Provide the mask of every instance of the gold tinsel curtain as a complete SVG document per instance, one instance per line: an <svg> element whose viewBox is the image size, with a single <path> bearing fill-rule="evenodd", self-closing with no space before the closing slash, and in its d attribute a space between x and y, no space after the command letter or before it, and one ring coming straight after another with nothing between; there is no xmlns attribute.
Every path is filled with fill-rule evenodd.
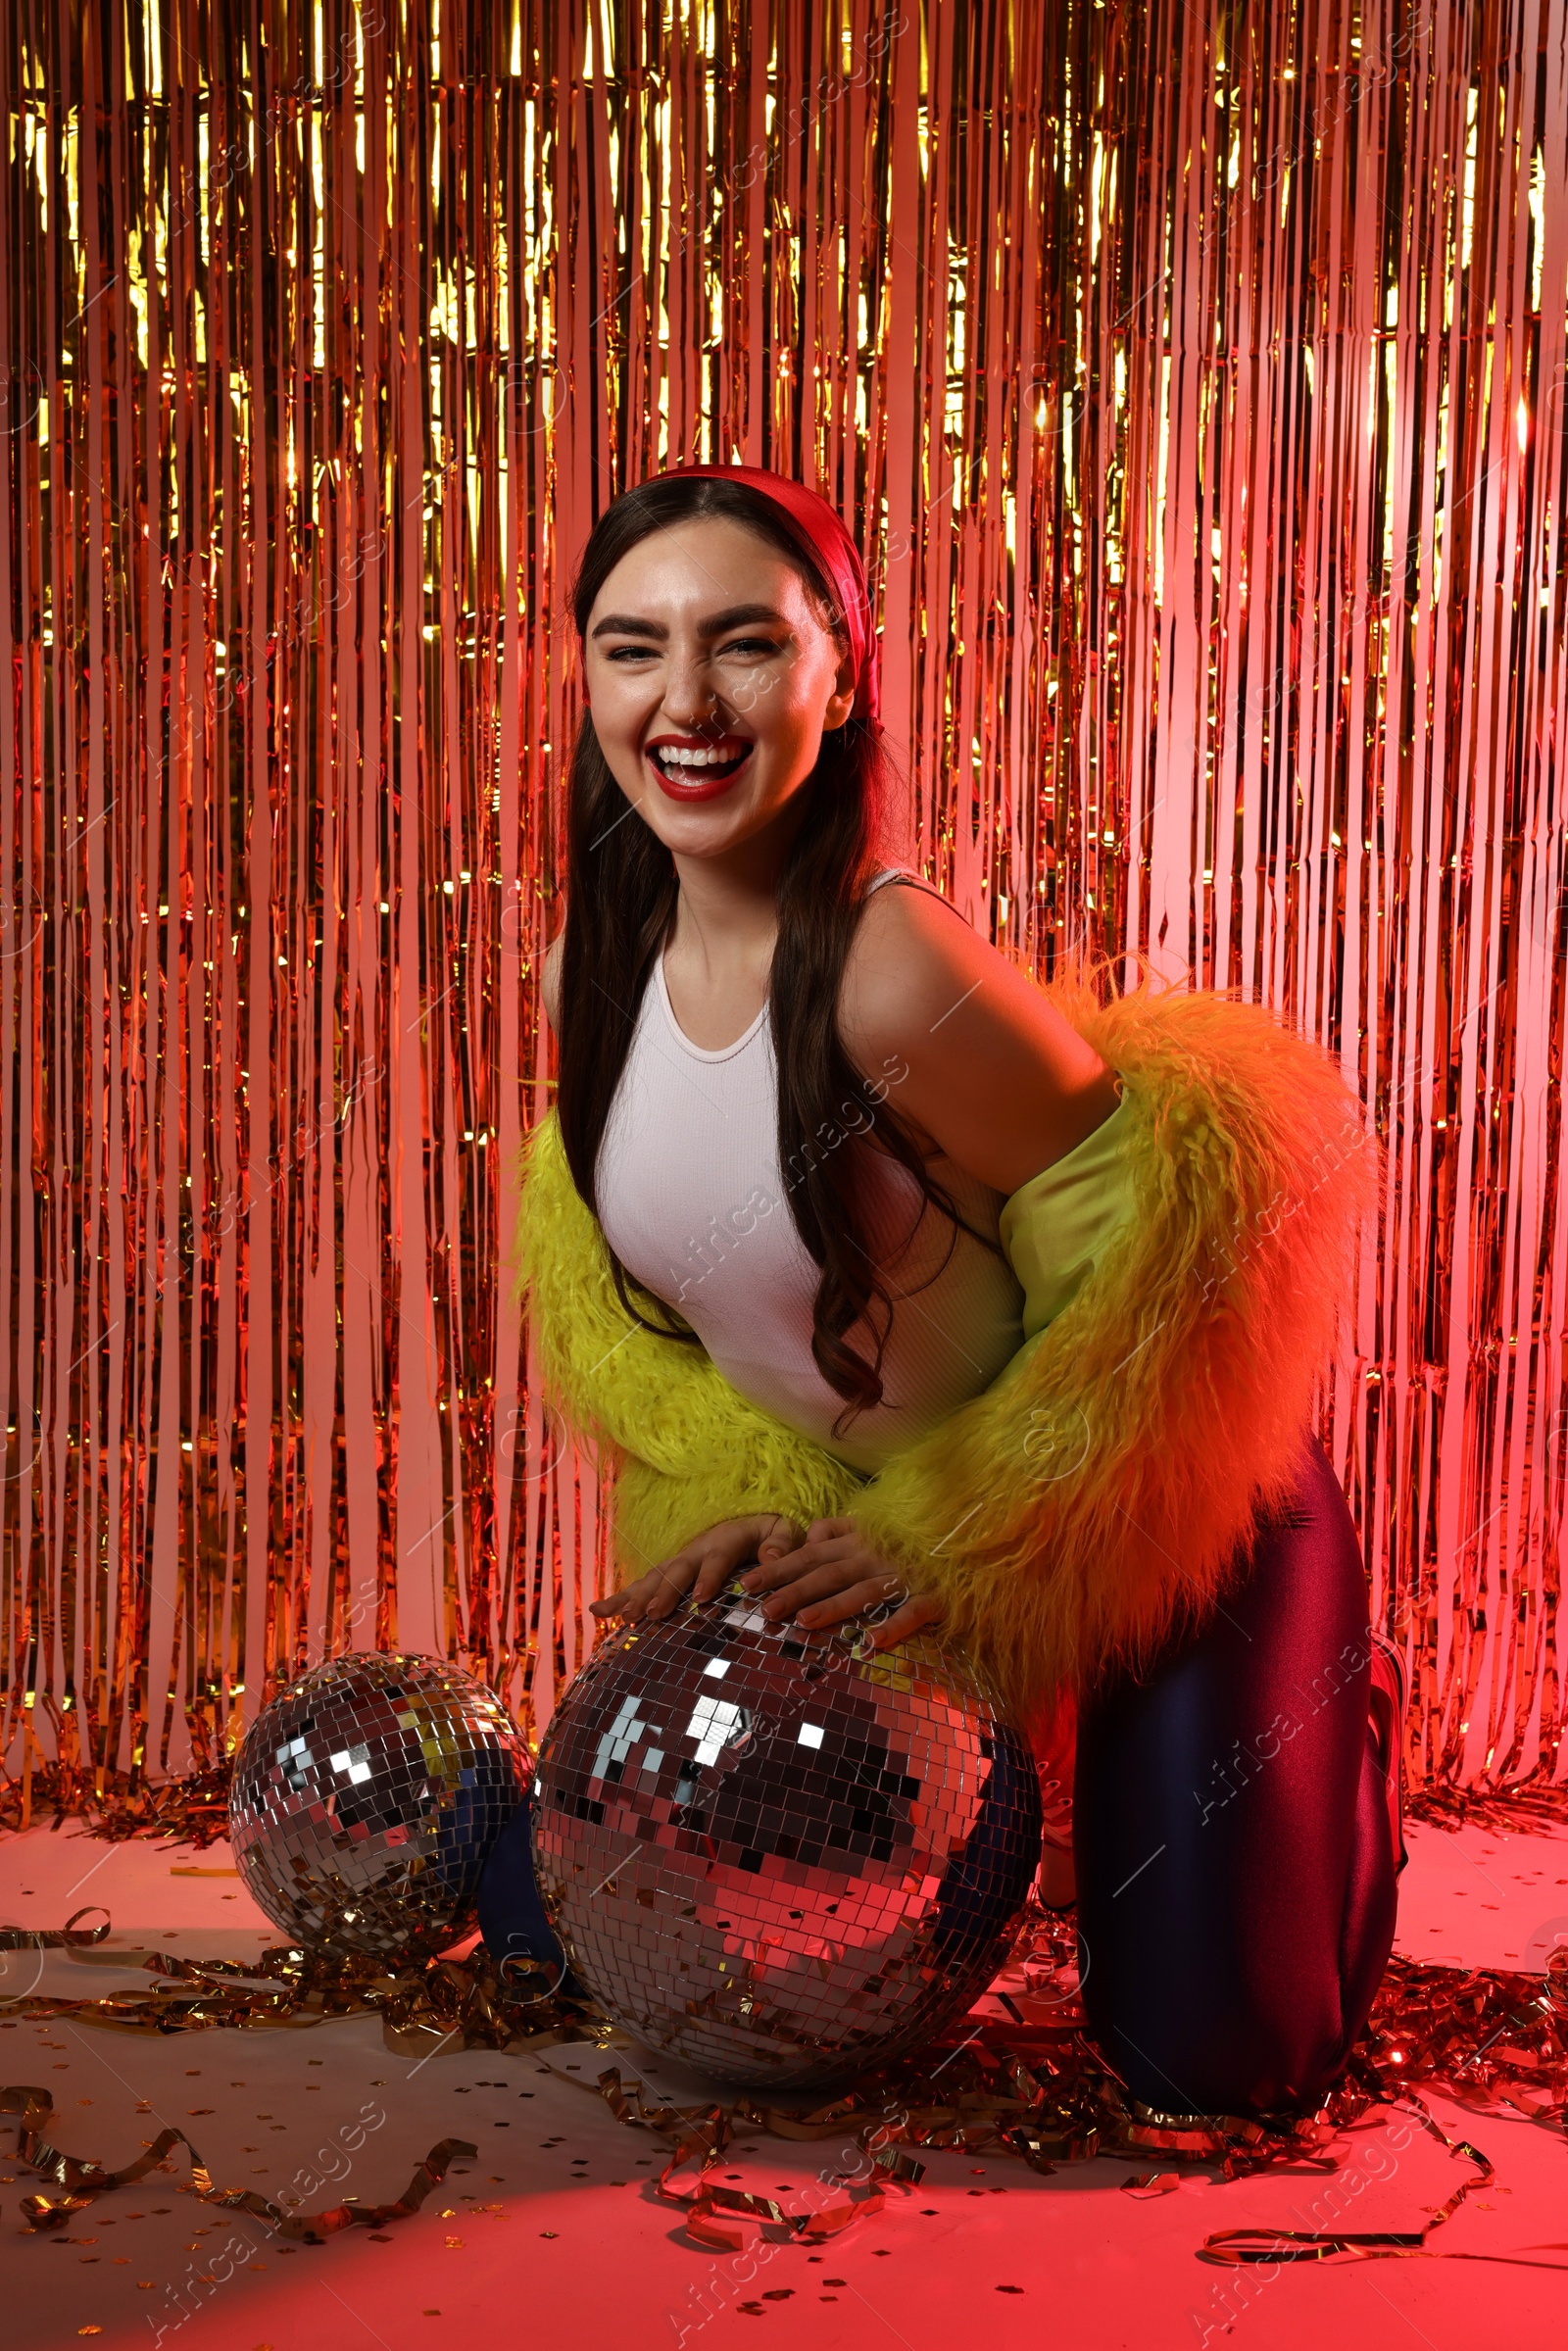
<svg viewBox="0 0 1568 2351"><path fill-rule="evenodd" d="M1565 975L1563 514L1568 475L1568 1L799 0L797 5L286 0L7 0L3 42L0 831L1 1667L8 1772L72 1799L217 1762L278 1675L326 1647L404 1644L469 1661L537 1724L585 1650L604 1497L541 1429L506 1266L520 1137L547 1098L536 1004L575 708L563 583L593 516L621 485L685 455L794 468L838 499L868 546L884 634L885 701L908 779L909 848L988 936L1040 969L1082 941L1276 1004L1331 1046L1391 1140L1386 1230L1364 1252L1355 1349L1323 1403L1386 1620L1415 1665L1414 1762L1431 1782L1552 1773L1562 1725L1556 1604L1566 1449L1561 1077Z"/></svg>

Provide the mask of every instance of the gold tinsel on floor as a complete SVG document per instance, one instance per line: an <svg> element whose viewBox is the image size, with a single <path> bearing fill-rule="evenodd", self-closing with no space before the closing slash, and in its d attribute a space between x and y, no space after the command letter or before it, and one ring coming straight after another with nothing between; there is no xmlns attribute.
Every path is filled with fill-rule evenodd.
<svg viewBox="0 0 1568 2351"><path fill-rule="evenodd" d="M1204 2244L1206 2258L1232 2264L1417 2250L1492 2167L1469 2141L1448 2139L1418 2094L1436 2088L1475 2113L1528 2121L1561 2135L1568 2122L1568 1949L1555 1952L1544 1975L1437 1967L1392 1958L1370 2021L1340 2082L1314 2114L1262 2118L1165 2116L1132 2101L1088 2038L1075 1988L1075 1938L1070 1919L1031 1906L1006 1977L1019 1984L959 2024L932 2046L852 2082L826 2103L773 2103L749 2094L683 2105L652 2102L622 2073L636 2044L580 1992L556 1987L552 1971L523 1969L502 1982L482 1947L395 1975L368 1961L324 1963L285 1944L249 1963L191 1960L157 1951L113 1954L155 1979L150 1987L77 1999L31 1993L14 2005L18 2018L64 2019L135 2033L260 2029L376 2014L388 2044L406 2052L449 2046L540 2053L566 2040L623 2054L599 2072L596 2089L619 2120L664 2140L659 2193L683 2206L695 2241L728 2248L741 2220L813 2242L873 2212L891 2187L918 2183L924 2168L913 2150L989 2151L1044 2172L1104 2154L1155 2165L1122 2183L1134 2192L1158 2192L1172 2161L1201 2162L1233 2180L1302 2158L1332 2170L1339 2136L1380 2103L1399 2105L1475 2170L1417 2231L1217 2231ZM428 2154L397 2205L286 2216L251 2192L217 2186L185 2134L167 2130L137 2163L117 2174L48 2144L50 2093L22 2083L0 2090L0 2112L20 2115L20 2157L60 2192L24 2200L33 2229L60 2229L94 2196L140 2178L183 2142L199 2198L263 2214L304 2239L413 2213L463 2142L445 2141ZM837 2176L846 2199L829 2210L790 2214L774 2198L729 2189L709 2177L741 2131L800 2140L838 2138L860 2151L858 2167ZM46 1937L5 1929L0 1947L102 1945L110 1926L82 1929L75 1920Z"/></svg>

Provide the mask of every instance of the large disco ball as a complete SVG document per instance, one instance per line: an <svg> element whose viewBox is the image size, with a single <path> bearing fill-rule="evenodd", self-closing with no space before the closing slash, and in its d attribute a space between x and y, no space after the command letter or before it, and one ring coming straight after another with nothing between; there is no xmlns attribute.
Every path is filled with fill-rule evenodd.
<svg viewBox="0 0 1568 2351"><path fill-rule="evenodd" d="M230 1837L240 1873L256 1902L293 1940L316 1951L366 1954L394 1963L420 1961L451 1945L472 1920L475 1888L484 1860L528 1789L532 1770L527 1747L499 1699L471 1677L446 1664L419 1656L371 1653L340 1657L306 1673L267 1705L240 1746L230 1796Z"/></svg>
<svg viewBox="0 0 1568 2351"><path fill-rule="evenodd" d="M841 2078L917 2045L970 2006L1004 1961L1040 1857L1039 1781L1027 1746L969 1670L928 1636L868 1655L856 1626L808 1641L796 1626L767 1619L734 1587L716 1600L655 1624L632 1625L599 1648L568 1690L537 1757L531 1849L540 1895L576 1972L613 2018L650 2046L736 2083L792 2086Z"/></svg>

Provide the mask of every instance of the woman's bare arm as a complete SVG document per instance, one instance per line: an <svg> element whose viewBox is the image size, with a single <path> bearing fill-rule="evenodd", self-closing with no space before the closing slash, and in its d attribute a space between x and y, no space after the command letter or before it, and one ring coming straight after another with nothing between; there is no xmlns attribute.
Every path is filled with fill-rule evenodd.
<svg viewBox="0 0 1568 2351"><path fill-rule="evenodd" d="M1004 1195L1010 1195L1096 1131L1116 1106L1119 1087L1108 1067L1029 980L945 904L926 891L893 884L876 891L865 906L847 967L840 1003L841 1033L850 1057L863 1074L885 1085L887 1069L906 1069L888 1097L908 1126L961 1168Z"/></svg>
<svg viewBox="0 0 1568 2351"><path fill-rule="evenodd" d="M897 1070L889 1095L914 1137L997 1191L1009 1196L1090 1135L1116 1107L1117 1084L1112 1072L1031 983L947 906L926 892L891 885L875 893L863 910L840 999L840 1030L852 1061L879 1086ZM870 1610L880 1621L867 1633L873 1646L884 1648L941 1618L940 1602L907 1588L903 1577L879 1558L848 1519L816 1521L797 1547L751 1570L742 1580L766 1616L817 1633Z"/></svg>
<svg viewBox="0 0 1568 2351"><path fill-rule="evenodd" d="M561 971L564 934L564 928L551 943L545 955L541 983L541 996L547 1019L552 1030L560 1035L560 1008Z"/></svg>

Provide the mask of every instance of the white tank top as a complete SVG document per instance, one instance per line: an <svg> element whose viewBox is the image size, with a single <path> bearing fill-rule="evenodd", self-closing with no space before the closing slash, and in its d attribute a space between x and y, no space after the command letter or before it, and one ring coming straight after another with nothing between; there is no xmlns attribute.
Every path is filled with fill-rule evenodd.
<svg viewBox="0 0 1568 2351"><path fill-rule="evenodd" d="M670 1003L660 955L645 989L628 1055L605 1130L597 1171L600 1217L609 1244L629 1272L690 1324L718 1369L742 1395L865 1474L990 1385L1022 1343L1022 1293L1006 1262L925 1203L909 1172L865 1143L855 1146L867 1236L895 1310L881 1365L884 1399L831 1433L847 1402L824 1380L811 1355L812 1303L821 1274L795 1227L777 1142L777 1070L766 1003L742 1037L716 1052L696 1047L680 1030ZM995 1239L1004 1197L942 1157L930 1166L971 1226ZM840 1132L875 1114L863 1096L847 1104ZM872 1360L875 1341L862 1322L848 1335L858 1352ZM870 886L906 877L890 868Z"/></svg>

